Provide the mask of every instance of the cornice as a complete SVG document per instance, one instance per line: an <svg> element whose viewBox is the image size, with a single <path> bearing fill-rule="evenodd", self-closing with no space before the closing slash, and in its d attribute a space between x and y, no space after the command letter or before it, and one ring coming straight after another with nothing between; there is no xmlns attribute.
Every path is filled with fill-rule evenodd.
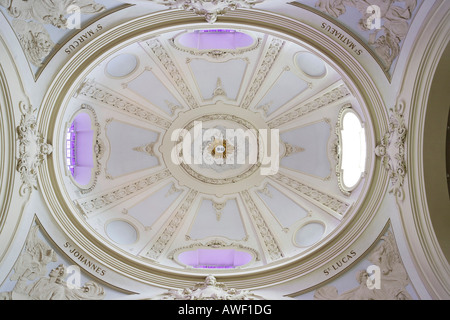
<svg viewBox="0 0 450 320"><path fill-rule="evenodd" d="M137 40L144 40L168 30L180 29L184 26L204 26L203 19L181 11L157 12L131 21L104 32L77 52L55 77L44 99L39 115L38 129L50 143L55 143L62 128L60 122L60 114L66 107L68 97L71 97L89 68L100 61L105 52L117 49ZM375 132L369 135L368 149L373 150L382 133L387 129L386 109L380 94L370 76L358 62L348 52L335 42L323 36L321 32L294 19L263 11L242 9L228 14L219 20L222 24L241 26L256 30L264 29L278 37L294 41L302 40L315 51L325 52L327 61L336 66L341 70L349 88L362 105L367 105L368 117ZM68 213L75 211L74 205L62 191L54 187L63 183L62 175L58 172L59 156L54 154L40 169L39 179L44 198L54 217L56 222L70 240L110 268L128 277L158 286L179 288L190 286L204 279L205 274L147 265L140 258L119 256L115 250L91 234L80 218ZM235 288L252 288L265 287L299 277L323 265L349 248L371 222L386 192L388 184L387 173L381 170L379 161L372 161L368 166L368 182L377 177L373 184L363 186L367 191L367 197L352 209L358 211L354 218L344 223L332 236L338 234L334 240L327 242L324 247L299 259L254 270L221 275L220 280L225 279ZM57 110L54 106L60 106Z"/></svg>

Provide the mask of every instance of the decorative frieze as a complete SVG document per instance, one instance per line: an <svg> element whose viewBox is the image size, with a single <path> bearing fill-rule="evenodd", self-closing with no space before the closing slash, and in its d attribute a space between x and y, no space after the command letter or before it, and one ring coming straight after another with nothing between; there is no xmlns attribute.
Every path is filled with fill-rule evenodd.
<svg viewBox="0 0 450 320"><path fill-rule="evenodd" d="M149 122L154 125L161 128L166 129L170 128L171 123L167 120L127 100L111 90L104 88L99 84L92 80L86 80L80 87L77 92L78 95L82 95L86 97L105 104L115 109L126 113L135 118Z"/></svg>
<svg viewBox="0 0 450 320"><path fill-rule="evenodd" d="M170 221L163 231L152 246L147 252L146 255L147 257L155 260L159 258L159 257L167 246L169 242L178 229L192 205L198 194L198 191L191 189L186 197L181 204L170 218Z"/></svg>
<svg viewBox="0 0 450 320"><path fill-rule="evenodd" d="M247 94L242 103L242 108L248 109L255 96L261 87L275 62L281 51L284 46L285 42L279 39L274 38L271 42L265 56L249 89Z"/></svg>
<svg viewBox="0 0 450 320"><path fill-rule="evenodd" d="M269 122L268 124L270 128L278 128L283 125L287 123L295 120L307 114L336 102L350 96L351 94L347 87L343 84L338 87L311 101L293 110L289 111L278 117Z"/></svg>
<svg viewBox="0 0 450 320"><path fill-rule="evenodd" d="M180 72L166 50L158 39L153 39L146 42L145 43L152 51L161 63L172 79L177 87L179 91L183 96L188 104L192 108L198 108L199 106Z"/></svg>
<svg viewBox="0 0 450 320"><path fill-rule="evenodd" d="M280 173L277 174L270 177L274 180L277 181L299 193L306 198L314 202L319 204L338 217L344 215L349 208L350 204L328 194L326 194L312 187L306 185L297 180L294 179Z"/></svg>
<svg viewBox="0 0 450 320"><path fill-rule="evenodd" d="M259 209L250 194L246 189L245 191L241 192L241 196L253 221L254 221L256 229L257 229L260 235L269 254L271 260L275 261L284 257L284 255L276 239L267 223L264 219Z"/></svg>
<svg viewBox="0 0 450 320"><path fill-rule="evenodd" d="M155 184L171 176L170 170L166 169L165 170L158 172L147 177L131 183L125 185L112 190L106 193L95 196L88 199L83 199L76 201L81 210L86 214L92 213L92 212L103 209L110 206Z"/></svg>

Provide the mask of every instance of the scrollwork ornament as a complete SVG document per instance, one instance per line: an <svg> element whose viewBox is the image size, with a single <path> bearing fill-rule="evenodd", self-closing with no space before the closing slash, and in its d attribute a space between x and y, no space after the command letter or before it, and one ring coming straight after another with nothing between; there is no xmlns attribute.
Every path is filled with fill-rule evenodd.
<svg viewBox="0 0 450 320"><path fill-rule="evenodd" d="M380 143L375 147L375 153L379 158L380 156L383 167L388 171L392 186L390 190L399 200L402 200L404 196L403 186L407 171L407 167L405 158L405 154L407 130L403 115L405 104L402 102L395 107L390 109L391 113L388 130L383 136Z"/></svg>
<svg viewBox="0 0 450 320"><path fill-rule="evenodd" d="M20 189L20 195L24 196L32 193L33 189L37 189L37 180L38 168L43 162L53 151L53 147L44 141L44 139L37 129L36 118L36 109L22 102L19 105L22 115L20 124L17 128L17 133L18 137L17 142L17 170L20 174L23 183Z"/></svg>
<svg viewBox="0 0 450 320"><path fill-rule="evenodd" d="M254 5L262 2L265 0L150 0L156 3L167 6L172 9L179 9L195 13L196 14L205 17L206 21L212 24L216 22L219 16L223 15L230 11L233 11L239 8L253 8Z"/></svg>

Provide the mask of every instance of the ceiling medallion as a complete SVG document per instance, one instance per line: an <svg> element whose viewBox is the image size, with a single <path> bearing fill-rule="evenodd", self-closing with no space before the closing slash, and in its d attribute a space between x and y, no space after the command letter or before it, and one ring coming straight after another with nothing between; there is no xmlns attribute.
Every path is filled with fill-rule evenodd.
<svg viewBox="0 0 450 320"><path fill-rule="evenodd" d="M153 2L167 6L172 9L181 9L187 11L193 12L198 15L205 17L206 21L212 24L216 22L218 17L225 14L229 11L235 10L239 8L252 8L256 4L263 2L265 0L153 0Z"/></svg>

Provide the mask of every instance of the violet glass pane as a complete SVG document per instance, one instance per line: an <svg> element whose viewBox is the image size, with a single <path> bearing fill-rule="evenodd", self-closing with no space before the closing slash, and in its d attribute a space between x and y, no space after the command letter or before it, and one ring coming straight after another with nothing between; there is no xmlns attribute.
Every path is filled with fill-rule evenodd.
<svg viewBox="0 0 450 320"><path fill-rule="evenodd" d="M254 42L252 37L244 33L238 32L234 30L226 30L218 29L220 30L213 29L215 30L198 30L194 32L187 33L179 37L179 43L186 47L201 50L234 50L251 46Z"/></svg>
<svg viewBox="0 0 450 320"><path fill-rule="evenodd" d="M90 182L92 174L91 168L94 168L93 149L93 137L94 133L92 129L91 117L85 113L80 113L74 120L67 132L68 134L66 138L66 150L67 164L68 168L76 182L82 185L86 185Z"/></svg>
<svg viewBox="0 0 450 320"><path fill-rule="evenodd" d="M187 251L182 253L177 257L183 264L191 266L195 268L207 268L226 269L238 267L249 263L252 259L252 255L248 253L243 251L239 251L232 249L197 249L199 250Z"/></svg>

